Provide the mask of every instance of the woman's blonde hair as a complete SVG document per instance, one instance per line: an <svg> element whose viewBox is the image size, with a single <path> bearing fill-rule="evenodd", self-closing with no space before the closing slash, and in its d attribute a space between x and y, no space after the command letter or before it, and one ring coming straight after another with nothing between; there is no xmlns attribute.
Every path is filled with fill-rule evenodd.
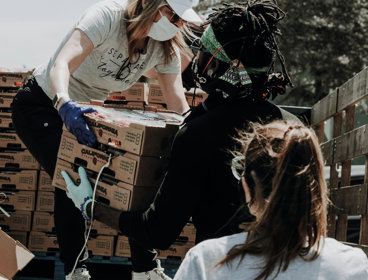
<svg viewBox="0 0 368 280"><path fill-rule="evenodd" d="M321 242L326 235L327 221L328 191L323 175L323 158L318 140L313 130L303 125L291 122L275 121L266 125L253 125L253 133L243 133L239 139L244 148L242 153L245 157L243 175L252 195L254 206L260 206L260 215L255 222L249 224L249 233L245 244L236 245L229 251L227 255L218 265L231 262L234 258L241 256L240 261L248 254L264 256L266 260L261 272L255 279L267 279L277 267L276 277L280 270L285 271L291 260L299 256L308 261L316 259L320 252Z"/></svg>
<svg viewBox="0 0 368 280"><path fill-rule="evenodd" d="M137 41L144 37L146 37L157 15L159 8L169 4L164 0L131 0L125 12L125 18L127 21L127 27L128 47L129 57L134 60L134 57L139 53L139 49L136 46ZM183 33L187 36L195 36L189 30L185 24L181 28L181 32L178 32L172 39L161 42L164 50L164 60L165 64L169 63L174 55L175 57L177 53L174 48L177 47L180 52L185 55L189 55L188 51L189 51L188 47L184 40ZM143 10L142 1L145 1L146 6Z"/></svg>

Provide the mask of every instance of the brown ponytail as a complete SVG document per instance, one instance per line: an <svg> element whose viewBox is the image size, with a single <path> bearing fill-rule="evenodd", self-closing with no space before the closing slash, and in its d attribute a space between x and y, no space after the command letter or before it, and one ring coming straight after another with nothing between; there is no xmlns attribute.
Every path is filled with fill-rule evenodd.
<svg viewBox="0 0 368 280"><path fill-rule="evenodd" d="M253 133L242 140L245 146L245 169L244 176L256 204L261 210L261 214L255 222L249 225L249 233L246 243L233 247L219 264L228 263L239 256L243 259L246 254L262 255L266 260L261 272L254 280L267 279L277 267L277 274L281 271L285 271L292 260L298 256L309 262L318 257L322 239L326 234L326 221L328 198L326 184L323 177L323 158L316 135L312 130L302 125L281 121L276 121L264 126L255 126ZM254 173L258 182L254 182Z"/></svg>

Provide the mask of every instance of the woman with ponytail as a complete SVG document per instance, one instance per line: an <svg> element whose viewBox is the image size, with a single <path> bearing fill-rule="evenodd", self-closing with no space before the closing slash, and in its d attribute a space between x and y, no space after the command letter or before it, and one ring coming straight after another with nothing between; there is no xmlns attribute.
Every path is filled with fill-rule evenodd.
<svg viewBox="0 0 368 280"><path fill-rule="evenodd" d="M252 133L243 133L238 140L243 145L243 152L234 158L232 166L234 176L241 181L245 194L246 203L251 214L255 215L255 220L246 225L246 232L211 240L204 241L189 251L174 279L233 279L251 280L272 279L288 279L359 280L368 279L368 260L362 250L350 247L326 236L328 192L323 175L323 159L317 138L312 130L302 125L283 121L275 121L266 125L254 125Z"/></svg>

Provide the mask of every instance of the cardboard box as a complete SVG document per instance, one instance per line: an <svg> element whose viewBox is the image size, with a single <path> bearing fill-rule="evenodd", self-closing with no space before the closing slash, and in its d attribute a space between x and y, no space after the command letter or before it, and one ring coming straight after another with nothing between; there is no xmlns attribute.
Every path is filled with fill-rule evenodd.
<svg viewBox="0 0 368 280"><path fill-rule="evenodd" d="M177 240L183 242L195 242L196 236L196 229L193 224L189 223L187 223L183 228Z"/></svg>
<svg viewBox="0 0 368 280"><path fill-rule="evenodd" d="M40 167L39 163L36 160L31 154L28 150L21 151L1 150L0 151L0 168L19 169L39 169Z"/></svg>
<svg viewBox="0 0 368 280"><path fill-rule="evenodd" d="M95 235L103 235L116 236L118 235L118 231L114 229L99 221L95 220L94 219L92 226L92 228L91 233Z"/></svg>
<svg viewBox="0 0 368 280"><path fill-rule="evenodd" d="M6 235L7 234L15 240L19 241L22 245L26 246L28 242L28 232L24 231L5 231Z"/></svg>
<svg viewBox="0 0 368 280"><path fill-rule="evenodd" d="M172 142L179 127L183 120L182 116L172 113L158 113L147 111L122 110L106 109L105 110L93 113L85 114L86 121L96 136L98 142L104 144L111 146L117 149L140 155L162 157L166 157L170 154Z"/></svg>
<svg viewBox="0 0 368 280"><path fill-rule="evenodd" d="M30 231L31 229L32 216L32 212L28 211L16 210L18 211L13 211L9 213L10 217L5 216L3 213L0 213L0 227L8 231Z"/></svg>
<svg viewBox="0 0 368 280"><path fill-rule="evenodd" d="M53 212L54 210L54 192L38 191L36 207L36 211L40 211Z"/></svg>
<svg viewBox="0 0 368 280"><path fill-rule="evenodd" d="M1 171L0 172L0 189L13 190L36 190L37 188L37 170L29 170L9 171L3 170Z"/></svg>
<svg viewBox="0 0 368 280"><path fill-rule="evenodd" d="M35 191L10 191L0 190L0 206L4 208L5 209L20 210L33 211L35 207L35 198L36 194Z"/></svg>
<svg viewBox="0 0 368 280"><path fill-rule="evenodd" d="M48 175L46 171L42 170L40 170L39 177L38 186L38 190L43 191L54 191L54 186L52 186L52 178Z"/></svg>
<svg viewBox="0 0 368 280"><path fill-rule="evenodd" d="M134 185L141 186L157 186L160 184L167 169L168 159L161 159L153 157L142 157L129 153L117 153L112 157L110 166L104 169L103 174L107 175L118 180ZM83 166L87 169L97 172L108 162L109 154L105 152L80 144L75 138L69 138L63 133L60 144L58 155L60 159ZM111 151L115 153L117 151Z"/></svg>
<svg viewBox="0 0 368 280"><path fill-rule="evenodd" d="M14 128L12 121L12 112L0 111L0 128L5 128L10 129Z"/></svg>
<svg viewBox="0 0 368 280"><path fill-rule="evenodd" d="M173 258L184 259L184 258L186 254L189 250L191 248L195 245L194 244L193 242L188 242L182 245L180 244L173 244L166 250L160 250L156 249L157 253L158 253L157 258L162 259Z"/></svg>
<svg viewBox="0 0 368 280"><path fill-rule="evenodd" d="M11 103L12 103L14 98L16 94L16 92L0 92L0 108L4 108L9 109L11 108Z"/></svg>
<svg viewBox="0 0 368 280"><path fill-rule="evenodd" d="M32 73L32 71L28 71L30 72L0 72L0 87L14 87L16 88L22 86L24 79Z"/></svg>
<svg viewBox="0 0 368 280"><path fill-rule="evenodd" d="M33 217L32 229L33 231L50 232L55 232L54 216L53 213L47 212L43 212L35 211Z"/></svg>
<svg viewBox="0 0 368 280"><path fill-rule="evenodd" d="M59 247L57 240L56 235L51 233L39 232L35 231L31 231L30 234L28 244L28 248L32 251L38 252L42 252L57 251Z"/></svg>
<svg viewBox="0 0 368 280"><path fill-rule="evenodd" d="M114 244L114 236L109 236L99 235L96 237L91 237L90 235L90 238L87 243L88 251L90 251L92 255L111 256L113 256Z"/></svg>
<svg viewBox="0 0 368 280"><path fill-rule="evenodd" d="M147 84L142 82L137 82L127 90L120 92L114 92L110 93L106 100L117 101L140 101L148 103L147 102L149 89Z"/></svg>
<svg viewBox="0 0 368 280"><path fill-rule="evenodd" d="M130 258L131 256L130 247L128 239L128 237L119 235L117 239L117 241L115 249L115 256L123 257L127 257Z"/></svg>
<svg viewBox="0 0 368 280"><path fill-rule="evenodd" d="M14 240L8 235L1 230L0 231L0 278L2 277L6 279L12 279L18 271L22 270L35 256L23 245L19 242Z"/></svg>
<svg viewBox="0 0 368 280"><path fill-rule="evenodd" d="M159 84L150 84L149 86L148 103L154 103L167 104L166 101L165 97L162 92Z"/></svg>
<svg viewBox="0 0 368 280"><path fill-rule="evenodd" d="M98 201L117 209L128 211L129 210L139 210L146 209L151 202L152 202L157 191L157 188L153 187L143 187L130 185L120 181L112 180L109 177L102 175L98 184L96 193ZM66 185L61 173L62 169L67 172L77 185L80 183L77 165L58 159L56 164L55 173L53 180L53 185L64 190L66 189ZM86 170L92 186L94 186L97 173L89 170Z"/></svg>
<svg viewBox="0 0 368 280"><path fill-rule="evenodd" d="M0 148L19 149L25 149L27 148L19 137L16 132L0 132Z"/></svg>

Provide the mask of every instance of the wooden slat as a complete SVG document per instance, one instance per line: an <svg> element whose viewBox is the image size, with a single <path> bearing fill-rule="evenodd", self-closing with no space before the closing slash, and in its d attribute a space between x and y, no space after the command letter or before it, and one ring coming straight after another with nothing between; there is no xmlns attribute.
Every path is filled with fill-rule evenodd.
<svg viewBox="0 0 368 280"><path fill-rule="evenodd" d="M345 130L346 132L351 131L354 129L355 115L355 105L351 105L353 106L348 106L345 111L346 112L345 121Z"/></svg>
<svg viewBox="0 0 368 280"><path fill-rule="evenodd" d="M323 143L324 139L324 131L325 127L324 122L322 122L316 126L315 131L318 138L319 143Z"/></svg>
<svg viewBox="0 0 368 280"><path fill-rule="evenodd" d="M342 131L342 112L338 112L334 117L334 122L333 133L333 137L335 138L341 135Z"/></svg>
<svg viewBox="0 0 368 280"><path fill-rule="evenodd" d="M338 188L339 176L337 169L336 171L336 166L335 164L331 166L330 167L330 175L329 184L330 182L329 188L333 189L334 188Z"/></svg>
<svg viewBox="0 0 368 280"><path fill-rule="evenodd" d="M368 245L368 216L366 213L364 216L363 214L361 218L360 233L360 237L359 244L361 244Z"/></svg>
<svg viewBox="0 0 368 280"><path fill-rule="evenodd" d="M330 165L334 162L334 158L333 157L334 153L335 141L333 140L329 140L331 141L326 142L321 145L321 148L325 162L325 165Z"/></svg>
<svg viewBox="0 0 368 280"><path fill-rule="evenodd" d="M348 215L344 214L340 214L342 215L338 215L336 233L336 239L340 241L346 241L347 235L347 231Z"/></svg>
<svg viewBox="0 0 368 280"><path fill-rule="evenodd" d="M350 185L351 173L351 160L346 160L342 162L341 180L341 186L344 187L348 186Z"/></svg>
<svg viewBox="0 0 368 280"><path fill-rule="evenodd" d="M329 213L327 216L327 233L328 237L335 238L336 228L336 215L332 213Z"/></svg>
<svg viewBox="0 0 368 280"><path fill-rule="evenodd" d="M368 256L368 246L364 245L361 245L353 243L343 242L345 244L353 247L362 249L367 256Z"/></svg>
<svg viewBox="0 0 368 280"><path fill-rule="evenodd" d="M343 110L349 106L353 105L357 103L363 99L368 97L367 84L367 67L345 83L339 88L338 93L337 111Z"/></svg>
<svg viewBox="0 0 368 280"><path fill-rule="evenodd" d="M339 188L340 189L331 189L330 198L332 202L335 207L330 211L340 214L358 215L367 214L367 198L368 184L363 184L359 185Z"/></svg>
<svg viewBox="0 0 368 280"><path fill-rule="evenodd" d="M337 89L322 99L320 100L314 105L313 106L311 110L311 125L315 126L324 121L330 118L335 114L336 114L337 103L338 89Z"/></svg>
<svg viewBox="0 0 368 280"><path fill-rule="evenodd" d="M334 162L336 163L341 162L345 160L366 155L368 154L368 125L365 125L343 135L337 138L336 139L336 149L334 155Z"/></svg>

